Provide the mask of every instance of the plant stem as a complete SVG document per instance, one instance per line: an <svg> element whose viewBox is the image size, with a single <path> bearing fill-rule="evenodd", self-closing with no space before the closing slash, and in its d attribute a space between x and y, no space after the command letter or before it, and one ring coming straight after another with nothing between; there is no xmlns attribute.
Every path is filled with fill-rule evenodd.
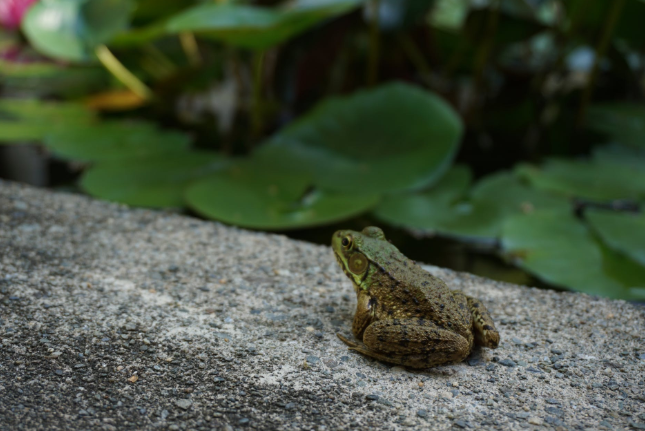
<svg viewBox="0 0 645 431"><path fill-rule="evenodd" d="M175 64L160 50L155 45L148 43L142 47L145 52L148 59L148 64L151 64L156 70L148 72L155 75L160 79L164 79L163 78L173 74L177 68Z"/></svg>
<svg viewBox="0 0 645 431"><path fill-rule="evenodd" d="M372 19L370 26L370 36L369 51L367 75L367 86L374 86L378 79L378 72L380 48L379 13L380 0L371 0L371 7L373 12Z"/></svg>
<svg viewBox="0 0 645 431"><path fill-rule="evenodd" d="M398 40L407 56L420 73L423 80L426 84L430 85L430 77L432 72L430 64L426 60L423 54L410 36L404 33L398 33Z"/></svg>
<svg viewBox="0 0 645 431"><path fill-rule="evenodd" d="M594 61L588 82L581 96L577 120L577 126L580 127L584 125L588 106L591 101L598 76L601 62L605 55L613 34L614 29L620 17L625 1L626 0L613 0L611 3L611 8L605 22L600 39L596 48Z"/></svg>
<svg viewBox="0 0 645 431"><path fill-rule="evenodd" d="M495 35L497 31L499 16L500 1L498 0L491 3L488 15L488 19L486 25L486 33L475 58L474 68L475 72L475 81L474 79L475 94L477 94L481 86L485 68L489 58L494 42Z"/></svg>
<svg viewBox="0 0 645 431"><path fill-rule="evenodd" d="M140 80L125 67L111 52L105 45L99 45L95 51L96 55L109 72L111 73L122 83L129 89L140 97L145 100L151 99L154 93Z"/></svg>
<svg viewBox="0 0 645 431"><path fill-rule="evenodd" d="M251 114L252 136L254 140L260 137L263 129L263 116L262 91L265 51L261 51L254 53L253 64L253 78L252 99Z"/></svg>
<svg viewBox="0 0 645 431"><path fill-rule="evenodd" d="M196 39L193 33L187 32L179 33L179 37L182 48L191 65L192 66L196 67L202 64L202 59Z"/></svg>

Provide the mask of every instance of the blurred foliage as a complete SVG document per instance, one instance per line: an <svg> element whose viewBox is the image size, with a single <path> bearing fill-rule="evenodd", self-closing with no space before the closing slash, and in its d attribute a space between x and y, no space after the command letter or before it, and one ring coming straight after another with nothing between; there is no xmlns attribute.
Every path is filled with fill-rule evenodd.
<svg viewBox="0 0 645 431"><path fill-rule="evenodd" d="M641 30L645 7L643 0L358 0L226 1L170 0L39 0L22 17L21 31L0 32L0 144L42 144L54 160L82 169L77 185L92 196L139 206L185 208L226 223L255 229L286 230L339 223L373 222L403 229L416 237L448 237L467 248L499 256L552 285L615 298L645 299L645 106L645 34Z"/></svg>

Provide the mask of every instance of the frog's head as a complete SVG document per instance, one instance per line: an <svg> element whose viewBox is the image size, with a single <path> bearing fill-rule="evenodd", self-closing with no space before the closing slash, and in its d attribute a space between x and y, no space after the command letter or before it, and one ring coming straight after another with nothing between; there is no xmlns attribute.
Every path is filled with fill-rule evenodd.
<svg viewBox="0 0 645 431"><path fill-rule="evenodd" d="M342 230L336 231L332 237L332 248L339 264L345 273L353 282L355 289L368 288L370 281L368 277L370 262L373 258L383 248L391 245L386 239L382 230L377 227L366 227L360 232L349 230Z"/></svg>

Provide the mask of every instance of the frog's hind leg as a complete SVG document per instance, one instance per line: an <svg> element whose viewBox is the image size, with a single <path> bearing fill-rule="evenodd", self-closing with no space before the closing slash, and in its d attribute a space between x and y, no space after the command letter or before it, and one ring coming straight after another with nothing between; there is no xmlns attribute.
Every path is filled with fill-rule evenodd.
<svg viewBox="0 0 645 431"><path fill-rule="evenodd" d="M465 338L454 332L446 330L431 322L416 318L414 319L398 319L375 322L366 329L363 338L364 344L350 341L338 334L339 338L353 350L381 361L398 364L414 368L427 368L442 364L461 361L470 353L470 344Z"/></svg>
<svg viewBox="0 0 645 431"><path fill-rule="evenodd" d="M467 296L468 306L472 314L473 330L476 344L489 348L497 348L499 344L500 338L499 332L496 329L493 321L486 307L478 299Z"/></svg>

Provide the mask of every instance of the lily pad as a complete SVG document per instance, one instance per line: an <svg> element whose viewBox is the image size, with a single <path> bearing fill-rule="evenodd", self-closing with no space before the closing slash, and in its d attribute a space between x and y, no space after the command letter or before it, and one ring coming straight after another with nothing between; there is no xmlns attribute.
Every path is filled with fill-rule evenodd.
<svg viewBox="0 0 645 431"><path fill-rule="evenodd" d="M440 178L446 171L454 158L462 132L462 125L458 116L448 104L434 94L412 86L400 83L392 83L370 90L362 91L346 97L329 98L309 112L280 131L256 151L254 158L274 166L311 174L315 185L324 190L366 194L390 192L427 187Z"/></svg>
<svg viewBox="0 0 645 431"><path fill-rule="evenodd" d="M610 248L603 244L600 244L603 255L603 271L610 276L626 286L630 286L630 293L633 293L634 297L639 297L645 300L645 267L627 256Z"/></svg>
<svg viewBox="0 0 645 431"><path fill-rule="evenodd" d="M471 181L471 174L468 168L464 166L455 166L448 171L435 185L426 190L414 193L398 194L392 194L384 196L374 213L377 218L390 224L397 226L434 232L438 231L445 232L445 227L461 210L452 206L464 197ZM461 212L468 211L462 207Z"/></svg>
<svg viewBox="0 0 645 431"><path fill-rule="evenodd" d="M500 172L486 177L479 181L475 186L471 194L472 199L476 201L484 201L496 203L506 213L531 213L535 211L547 209L554 210L566 211L571 208L569 200L561 196L550 193L546 193L535 189L524 183L514 174L510 172Z"/></svg>
<svg viewBox="0 0 645 431"><path fill-rule="evenodd" d="M41 0L33 5L27 13L23 21L22 27L32 46L44 54L58 59L74 61L86 61L94 59L94 48L100 44L107 42L110 38L127 26L133 5L132 0Z"/></svg>
<svg viewBox="0 0 645 431"><path fill-rule="evenodd" d="M49 96L57 96L67 99L79 98L106 86L108 82L107 73L104 68L96 67L67 67L51 63L38 62L30 63L23 63L0 60L0 74L3 78L3 86L10 94L25 94L31 97L43 98Z"/></svg>
<svg viewBox="0 0 645 431"><path fill-rule="evenodd" d="M60 129L69 129L90 123L94 118L94 114L80 104L65 102L46 102L38 100L24 99L2 99L0 103L0 144L18 144L26 142L42 140L47 134Z"/></svg>
<svg viewBox="0 0 645 431"><path fill-rule="evenodd" d="M274 8L227 3L204 3L189 9L171 18L166 25L167 31L171 33L186 32L193 32L223 41L239 47L263 50L276 45L300 33L323 20L349 11L360 4L361 0L327 0L323 1L301 0L290 3L288 7Z"/></svg>
<svg viewBox="0 0 645 431"><path fill-rule="evenodd" d="M180 132L157 129L154 124L139 122L102 122L102 123L82 125L77 127L56 130L46 137L45 143L57 156L78 161L91 162L117 160L169 153L184 152L190 142L190 137Z"/></svg>
<svg viewBox="0 0 645 431"><path fill-rule="evenodd" d="M566 198L533 189L522 183L512 173L503 172L486 177L476 184L471 193L468 201L457 202L458 198L463 198L469 181L464 181L464 173L453 169L434 187L425 192L385 197L375 212L376 216L392 224L414 229L438 233L445 236L459 237L463 239L492 241L500 235L502 224L507 216L514 214L529 213L544 209L567 211L571 206ZM443 198L449 195L451 199Z"/></svg>
<svg viewBox="0 0 645 431"><path fill-rule="evenodd" d="M588 127L596 131L607 134L613 141L638 148L645 149L645 108L642 104L616 103L595 104L589 108L587 120Z"/></svg>
<svg viewBox="0 0 645 431"><path fill-rule="evenodd" d="M229 164L228 160L216 153L208 152L183 152L171 156L165 155L150 157L141 159L119 160L99 163L87 170L82 177L80 184L85 191L94 196L100 198L132 205L150 207L184 207L184 191L190 183L206 176L223 168Z"/></svg>
<svg viewBox="0 0 645 431"><path fill-rule="evenodd" d="M633 169L645 170L645 147L643 149L615 144L611 144L595 148L593 152L593 160L598 163L609 163L628 166Z"/></svg>
<svg viewBox="0 0 645 431"><path fill-rule="evenodd" d="M577 197L600 201L606 201L620 199L631 199L638 200L645 196L645 170L634 166L618 166L614 163L606 163L602 161L586 160L579 161L552 159L540 168L527 165L520 165L517 169L518 174L526 179L535 187L543 190L555 192L571 197Z"/></svg>
<svg viewBox="0 0 645 431"><path fill-rule="evenodd" d="M521 267L549 283L566 288L593 294L614 298L632 299L640 295L638 289L630 290L641 286L626 286L606 273L604 269L604 258L600 245L596 242L586 226L569 214L556 211L542 211L531 214L510 216L504 224L502 232L502 247L505 254Z"/></svg>
<svg viewBox="0 0 645 431"><path fill-rule="evenodd" d="M589 210L584 214L589 223L602 239L610 248L626 255L645 266L645 214L620 213L600 210Z"/></svg>
<svg viewBox="0 0 645 431"><path fill-rule="evenodd" d="M302 174L275 169L247 162L238 164L194 184L187 190L186 199L191 208L202 215L231 224L249 228L276 230L301 228L325 224L342 220L359 214L373 207L378 201L378 195L327 192L313 188L310 176Z"/></svg>

